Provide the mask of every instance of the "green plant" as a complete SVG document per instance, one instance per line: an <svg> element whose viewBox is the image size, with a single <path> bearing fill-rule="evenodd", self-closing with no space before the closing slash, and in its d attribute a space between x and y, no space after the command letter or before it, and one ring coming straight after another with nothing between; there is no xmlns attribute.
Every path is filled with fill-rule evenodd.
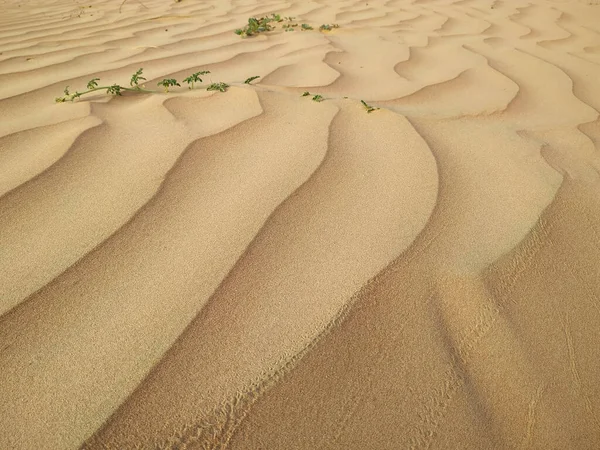
<svg viewBox="0 0 600 450"><path fill-rule="evenodd" d="M378 110L381 108L376 108L372 106L367 104L364 100L361 100L362 105L363 105L367 112L368 113L370 113L376 110Z"/></svg>
<svg viewBox="0 0 600 450"><path fill-rule="evenodd" d="M313 27L305 23L301 24L301 27L302 31L311 30L313 30Z"/></svg>
<svg viewBox="0 0 600 450"><path fill-rule="evenodd" d="M287 32L291 31L295 31L295 27L298 27L298 24L285 24L281 26L283 27L282 28Z"/></svg>
<svg viewBox="0 0 600 450"><path fill-rule="evenodd" d="M328 24L324 24L319 27L319 31L331 31L332 29L339 28L339 25L337 24L331 24L333 25Z"/></svg>
<svg viewBox="0 0 600 450"><path fill-rule="evenodd" d="M180 84L174 79L163 79L156 84L159 86L163 86L165 94L166 93L170 92L168 91L169 87L176 86L180 86Z"/></svg>
<svg viewBox="0 0 600 450"><path fill-rule="evenodd" d="M324 100L325 100L323 96L319 94L312 94L308 91L304 91L306 92L303 92L302 97L313 96L312 99L313 101L317 102L321 102Z"/></svg>
<svg viewBox="0 0 600 450"><path fill-rule="evenodd" d="M90 90L92 90L98 87L98 85L97 81L101 80L99 79L101 78L93 78L92 80L88 81L87 85L87 89ZM67 87L68 89L68 86Z"/></svg>
<svg viewBox="0 0 600 450"><path fill-rule="evenodd" d="M77 91L72 94L69 90L69 86L65 87L64 91L64 96L55 98L56 103L62 103L68 101L73 101L84 95L101 90L106 90L107 93L113 95L121 96L123 91L152 92L151 91L140 88L138 84L140 80L146 80L141 75L143 70L141 68L132 75L130 83L131 87L130 88L115 84L103 86L99 86L100 78L94 78L88 81L86 86L87 90L81 92Z"/></svg>
<svg viewBox="0 0 600 450"><path fill-rule="evenodd" d="M251 84L251 82L261 77L259 76L254 76L247 78L244 82L244 84Z"/></svg>
<svg viewBox="0 0 600 450"><path fill-rule="evenodd" d="M114 95L120 96L122 95L121 91L123 90L123 87L117 84L110 85L112 86L107 87L107 93ZM80 93L79 97L81 95Z"/></svg>
<svg viewBox="0 0 600 450"><path fill-rule="evenodd" d="M223 82L218 82L220 83L213 83L207 87L206 91L216 91L225 92L229 86L229 85Z"/></svg>
<svg viewBox="0 0 600 450"><path fill-rule="evenodd" d="M275 20L276 14L271 17L251 18L248 19L248 24L243 28L234 30L234 33L242 37L247 37L255 35L261 33L261 32L272 31L273 27L270 23L277 20ZM281 21L280 17L278 21Z"/></svg>
<svg viewBox="0 0 600 450"><path fill-rule="evenodd" d="M141 76L143 69L141 68L133 74L130 80L130 86L137 88L139 88L139 86L138 85L140 81L144 81L147 79Z"/></svg>
<svg viewBox="0 0 600 450"><path fill-rule="evenodd" d="M208 71L201 71L193 74L183 80L185 82L189 85L189 89L194 89L194 84L197 83L201 83L203 80L199 77L202 75L210 74L212 72Z"/></svg>

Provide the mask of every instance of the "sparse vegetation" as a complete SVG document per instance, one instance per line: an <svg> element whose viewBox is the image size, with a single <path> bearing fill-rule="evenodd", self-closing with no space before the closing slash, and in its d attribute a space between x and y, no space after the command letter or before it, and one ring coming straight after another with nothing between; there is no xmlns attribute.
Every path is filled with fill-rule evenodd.
<svg viewBox="0 0 600 450"><path fill-rule="evenodd" d="M319 31L323 32L324 31L331 31L334 29L339 28L339 25L337 24L331 24L333 25L328 24L324 24L319 27Z"/></svg>
<svg viewBox="0 0 600 450"><path fill-rule="evenodd" d="M101 86L99 84L100 78L94 78L88 81L86 87L88 89L81 92L77 91L73 93L69 91L69 86L66 86L63 92L64 96L55 98L56 103L61 103L77 99L84 95L105 89L107 93L112 95L121 96L123 91L152 92L148 90L143 89L139 86L139 82L146 79L141 76L143 69L140 69L133 74L130 81L130 87L126 87L116 84Z"/></svg>
<svg viewBox="0 0 600 450"><path fill-rule="evenodd" d="M282 21L281 17L277 14L272 14L271 16L267 16L259 18L248 18L248 24L243 28L234 30L234 33L242 37L246 37L253 36L262 32L272 31L275 28L270 24L273 22L280 22Z"/></svg>
<svg viewBox="0 0 600 450"><path fill-rule="evenodd" d="M137 88L139 88L139 82L142 81L146 81L146 78L142 77L143 68L141 68L133 74L130 80L130 86Z"/></svg>
<svg viewBox="0 0 600 450"><path fill-rule="evenodd" d="M362 105L363 105L367 112L368 113L370 113L376 110L378 110L381 108L376 108L368 104L363 100L361 100Z"/></svg>
<svg viewBox="0 0 600 450"><path fill-rule="evenodd" d="M159 86L163 86L165 94L169 92L169 87L180 86L176 79L163 79L156 84Z"/></svg>
<svg viewBox="0 0 600 450"><path fill-rule="evenodd" d="M252 17L248 19L248 24L242 28L234 30L234 33L242 37L247 37L256 35L263 32L271 31L275 29L275 24L285 21L288 22L282 25L282 27L285 32L295 31L298 26L301 31L307 31L315 29L310 24L304 23L300 25L297 23L293 23L296 18L291 16L282 18L279 14L271 14L270 16L266 16L259 18ZM319 32L330 31L336 28L340 28L338 24L324 24L319 27Z"/></svg>
<svg viewBox="0 0 600 450"><path fill-rule="evenodd" d="M251 84L251 82L261 77L259 76L254 76L247 78L244 82L244 84Z"/></svg>
<svg viewBox="0 0 600 450"><path fill-rule="evenodd" d="M144 86L139 84L147 79L143 75L143 68L139 68L130 78L129 87L116 84L101 86L99 85L100 78L96 77L88 81L86 86L87 90L71 92L68 85L65 87L63 93L64 95L55 99L56 103L61 103L77 99L86 94L106 89L106 93L117 96L121 96L124 91L154 93L159 91L146 90ZM189 89L194 89L196 83L200 83L204 80L200 76L212 73L209 71L200 71L192 74L183 80L183 81L189 85ZM168 93L170 88L177 86L181 86L177 80L173 78L165 78L157 83L157 86L162 86L165 93ZM224 82L212 83L206 87L206 91L213 91L226 92L230 85ZM315 94L305 90L301 95L303 97L310 97L315 102L322 102L326 100L321 94ZM359 100L368 114L380 109L369 104L363 100ZM251 86L252 82L260 78L260 76L256 75L248 78L243 83ZM344 100L349 98L345 95Z"/></svg>
<svg viewBox="0 0 600 450"><path fill-rule="evenodd" d="M213 83L209 85L206 89L208 91L217 91L224 92L230 87L227 83L221 82L217 83Z"/></svg>
<svg viewBox="0 0 600 450"><path fill-rule="evenodd" d="M87 90L80 92L70 92L69 86L65 87L63 96L55 98L56 103L61 103L77 99L84 95L98 91L106 90L106 93L117 96L121 96L124 91L152 93L156 93L158 91L148 90L144 86L140 86L140 82L146 81L146 78L142 76L143 72L143 68L139 68L131 77L129 87L116 84L101 86L99 84L100 78L95 77L88 81L86 86ZM209 71L202 71L193 74L188 77L184 81L191 85L190 89L194 89L194 83L203 81L199 76L210 73ZM163 87L165 93L169 93L169 87L180 86L176 79L164 79L156 84Z"/></svg>
<svg viewBox="0 0 600 450"><path fill-rule="evenodd" d="M202 75L210 74L212 72L208 71L201 71L193 74L183 80L185 82L189 85L189 89L194 89L194 84L197 83L201 83L203 80L199 77Z"/></svg>
<svg viewBox="0 0 600 450"><path fill-rule="evenodd" d="M318 94L313 94L308 91L304 91L306 92L303 92L302 97L305 97L312 96L312 100L316 102L321 102L325 100L325 99L322 95Z"/></svg>

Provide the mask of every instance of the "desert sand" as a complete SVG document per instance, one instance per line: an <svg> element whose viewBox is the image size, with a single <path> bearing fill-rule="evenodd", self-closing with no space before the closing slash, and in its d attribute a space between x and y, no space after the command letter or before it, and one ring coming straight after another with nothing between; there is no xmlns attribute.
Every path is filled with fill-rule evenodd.
<svg viewBox="0 0 600 450"><path fill-rule="evenodd" d="M312 1L204 0L0 0L0 449L282 449L600 449L600 5L598 0L316 0ZM117 97L100 90L70 102L54 103L66 86L81 91L92 77L126 86L137 69L143 68L144 87L157 93L129 92ZM249 19L275 13L312 26L313 30L286 32L281 28L246 38L233 33ZM210 70L192 91L184 84L163 94L156 82ZM226 93L204 89L213 82L228 82ZM320 31L319 25L336 23L340 28ZM378 109L368 113L361 100Z"/></svg>

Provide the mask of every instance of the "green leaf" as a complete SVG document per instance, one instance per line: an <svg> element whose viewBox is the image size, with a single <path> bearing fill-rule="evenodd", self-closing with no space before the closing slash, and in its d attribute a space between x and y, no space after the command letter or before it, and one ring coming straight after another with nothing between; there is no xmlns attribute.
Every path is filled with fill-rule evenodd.
<svg viewBox="0 0 600 450"><path fill-rule="evenodd" d="M259 76L254 76L247 78L244 82L245 84L249 84L253 81L261 77Z"/></svg>
<svg viewBox="0 0 600 450"><path fill-rule="evenodd" d="M372 106L367 104L364 100L360 100L365 109L366 109L367 113L370 113L376 110L378 110L381 108L377 108L373 107Z"/></svg>
<svg viewBox="0 0 600 450"><path fill-rule="evenodd" d="M143 68L141 68L133 74L130 81L130 86L134 86L137 87L140 81L144 80L145 82L146 78L142 77L141 75L143 71Z"/></svg>
<svg viewBox="0 0 600 450"><path fill-rule="evenodd" d="M88 81L87 85L87 89L91 90L97 88L98 86L97 80L98 81L101 79L99 78L93 78L92 80Z"/></svg>
<svg viewBox="0 0 600 450"><path fill-rule="evenodd" d="M216 91L225 92L229 86L229 85L223 82L218 82L220 83L213 83L207 87L206 91Z"/></svg>
<svg viewBox="0 0 600 450"><path fill-rule="evenodd" d="M319 31L330 31L335 28L339 28L339 25L335 24L332 25L328 24L324 24L319 27Z"/></svg>
<svg viewBox="0 0 600 450"><path fill-rule="evenodd" d="M122 95L121 91L122 87L120 85L114 84L107 88L107 93L114 95L120 96Z"/></svg>

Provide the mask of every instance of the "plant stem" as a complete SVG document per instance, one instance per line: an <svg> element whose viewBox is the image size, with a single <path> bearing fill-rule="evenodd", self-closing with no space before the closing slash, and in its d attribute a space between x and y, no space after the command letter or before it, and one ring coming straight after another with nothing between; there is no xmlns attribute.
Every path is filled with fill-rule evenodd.
<svg viewBox="0 0 600 450"><path fill-rule="evenodd" d="M113 86L98 86L100 87L93 88L80 93L79 94L78 96L80 96L93 92L100 90L105 90L112 87ZM121 90L131 91L134 92L139 92L154 93L157 91L153 91L140 88L133 88L121 87Z"/></svg>

